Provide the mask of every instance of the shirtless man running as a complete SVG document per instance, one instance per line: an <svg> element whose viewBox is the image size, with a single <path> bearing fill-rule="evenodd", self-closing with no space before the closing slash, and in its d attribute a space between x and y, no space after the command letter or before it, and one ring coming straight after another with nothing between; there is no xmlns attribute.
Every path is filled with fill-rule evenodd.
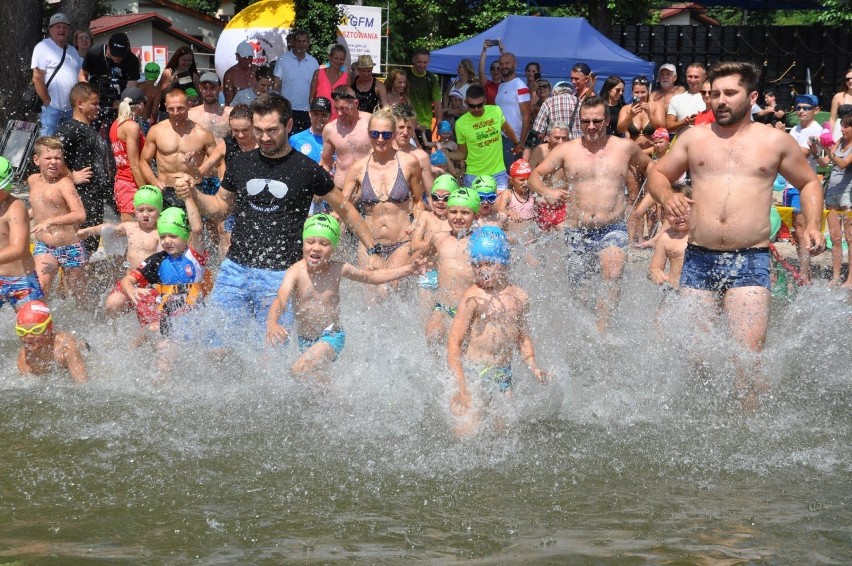
<svg viewBox="0 0 852 566"><path fill-rule="evenodd" d="M649 189L655 199L662 202L667 213L688 219L690 231L680 282L681 294L711 308L720 303L733 336L740 345L750 352L762 352L767 329L770 299L769 217L774 179L779 171L793 186L800 188L802 214L805 218L804 245L812 254L822 252L825 243L820 228L823 205L822 187L794 139L783 131L751 121L750 112L758 96L759 72L751 63L723 62L712 66L708 77L711 84L710 105L716 117L716 124L686 130L649 174ZM744 406L756 406L757 390L764 384L753 378L754 369L738 364L735 386ZM672 186L688 168L692 179L693 199L673 191Z"/></svg>
<svg viewBox="0 0 852 566"><path fill-rule="evenodd" d="M150 129L141 156L141 169L147 183L160 187L163 192L164 206L181 206L181 201L174 196L175 176L182 174L189 174L199 183L201 178L197 168L214 148L216 143L212 133L188 117L189 106L185 92L176 88L165 93L165 102L168 120L159 122ZM151 159L156 159L157 167L157 175L152 171Z"/></svg>
<svg viewBox="0 0 852 566"><path fill-rule="evenodd" d="M606 130L609 119L607 105L600 97L590 96L581 103L579 113L583 137L562 144L553 149L529 177L530 189L554 204L567 202L565 241L569 248L569 277L576 283L583 281L587 275L599 269L604 283L598 291L596 303L597 329L602 334L606 331L620 296L619 282L626 261L627 229L624 218L627 205L624 186L633 181L631 172L645 170L650 159L631 140L607 135ZM568 187L548 187L542 178L555 173L563 168Z"/></svg>
<svg viewBox="0 0 852 566"><path fill-rule="evenodd" d="M327 171L333 174L335 187L342 190L349 168L356 162L366 157L370 152L372 147L368 131L368 125L370 118L370 114L359 111L357 98L351 86L341 85L332 92L333 103L338 114L337 118L326 125L323 130L323 147L320 165Z"/></svg>

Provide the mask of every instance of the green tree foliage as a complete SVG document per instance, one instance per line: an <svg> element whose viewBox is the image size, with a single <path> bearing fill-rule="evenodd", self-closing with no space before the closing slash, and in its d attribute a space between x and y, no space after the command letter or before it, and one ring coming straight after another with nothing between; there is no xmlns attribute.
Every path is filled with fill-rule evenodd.
<svg viewBox="0 0 852 566"><path fill-rule="evenodd" d="M322 63L328 59L327 49L330 44L337 42L339 24L345 13L337 7L336 2L317 2L313 0L295 0L295 9L296 17L293 27L307 30L311 41L310 53Z"/></svg>
<svg viewBox="0 0 852 566"><path fill-rule="evenodd" d="M177 3L196 10L211 16L215 16L220 8L221 4L221 0L173 0Z"/></svg>

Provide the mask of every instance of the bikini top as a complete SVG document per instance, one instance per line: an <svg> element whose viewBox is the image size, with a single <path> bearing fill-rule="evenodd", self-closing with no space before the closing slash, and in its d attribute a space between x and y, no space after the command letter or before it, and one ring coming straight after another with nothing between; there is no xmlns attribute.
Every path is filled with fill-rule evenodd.
<svg viewBox="0 0 852 566"><path fill-rule="evenodd" d="M369 177L369 157L361 187L360 203L370 205L378 204L380 202L401 203L411 199L411 191L402 171L398 155L397 162L398 167L397 174L395 181L385 200L379 199L374 190Z"/></svg>
<svg viewBox="0 0 852 566"><path fill-rule="evenodd" d="M636 139L640 135L650 138L653 134L655 130L654 126L649 122L640 130L632 120L628 126L627 131L631 138L632 139Z"/></svg>

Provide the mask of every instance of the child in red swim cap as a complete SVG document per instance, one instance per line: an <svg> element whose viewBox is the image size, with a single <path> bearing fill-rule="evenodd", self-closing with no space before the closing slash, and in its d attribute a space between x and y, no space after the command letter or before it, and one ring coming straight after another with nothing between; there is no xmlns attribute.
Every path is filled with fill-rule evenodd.
<svg viewBox="0 0 852 566"><path fill-rule="evenodd" d="M83 383L87 381L88 375L77 338L68 333L54 331L51 311L43 301L31 300L22 305L17 312L15 330L20 339L22 345L18 353L17 363L19 372L23 374L44 375L59 367L68 371L73 381Z"/></svg>

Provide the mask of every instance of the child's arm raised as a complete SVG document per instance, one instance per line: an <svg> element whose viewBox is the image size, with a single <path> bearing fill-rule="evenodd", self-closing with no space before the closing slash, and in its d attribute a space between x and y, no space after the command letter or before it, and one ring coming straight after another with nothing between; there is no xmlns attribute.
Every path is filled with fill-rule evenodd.
<svg viewBox="0 0 852 566"><path fill-rule="evenodd" d="M284 311L288 303L290 296L295 288L298 275L304 268L304 260L301 260L288 269L268 312L266 324L266 343L272 346L284 343L288 340L289 335L286 329L277 322Z"/></svg>
<svg viewBox="0 0 852 566"><path fill-rule="evenodd" d="M470 408L471 400L466 384L462 359L462 347L477 308L477 300L473 294L475 290L468 289L462 298L457 311L450 325L447 342L447 362L450 370L457 382L458 390L451 400L451 411L457 415L463 414Z"/></svg>
<svg viewBox="0 0 852 566"><path fill-rule="evenodd" d="M202 253L206 250L203 237L203 221L198 206L193 198L188 198L184 200L186 208L187 218L190 228L190 234L188 242L189 247L193 250ZM182 179L177 180L176 183L183 183L194 184L190 176L184 174Z"/></svg>
<svg viewBox="0 0 852 566"><path fill-rule="evenodd" d="M357 282L376 285L386 283L409 276L423 268L427 264L425 260L421 258L416 260L411 263L399 267L375 270L362 270L355 267L348 263L344 264L342 270L342 276L346 278Z"/></svg>
<svg viewBox="0 0 852 566"><path fill-rule="evenodd" d="M50 218L46 218L32 229L33 234L46 231L52 226L71 225L79 224L85 221L86 217L86 213L79 195L73 183L67 178L62 178L57 183L64 200L69 210L66 214Z"/></svg>

